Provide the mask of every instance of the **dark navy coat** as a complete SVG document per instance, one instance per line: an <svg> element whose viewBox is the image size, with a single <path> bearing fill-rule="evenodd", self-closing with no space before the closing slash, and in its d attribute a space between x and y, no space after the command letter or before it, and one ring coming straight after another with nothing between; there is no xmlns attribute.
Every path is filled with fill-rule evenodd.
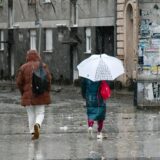
<svg viewBox="0 0 160 160"><path fill-rule="evenodd" d="M86 100L86 104L87 110L88 119L93 120L103 120L105 119L106 109L106 102L105 102L100 98L97 97L98 90L100 83L100 81L96 82L94 82L88 79L84 78L82 78L81 83L82 95L85 100Z"/></svg>

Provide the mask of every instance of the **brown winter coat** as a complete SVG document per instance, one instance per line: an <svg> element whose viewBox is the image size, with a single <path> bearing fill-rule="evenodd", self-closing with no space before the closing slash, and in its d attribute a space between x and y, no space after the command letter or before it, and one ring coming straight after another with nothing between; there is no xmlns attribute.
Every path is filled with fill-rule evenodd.
<svg viewBox="0 0 160 160"><path fill-rule="evenodd" d="M32 74L33 70L37 69L41 58L40 59L40 55L35 50L31 50L27 52L26 61L26 63L21 66L18 71L16 78L16 82L17 86L19 89L21 93L21 104L22 106L35 105L46 105L51 103L50 91L51 87L51 75L48 68L46 64L43 63L43 65L45 68L48 74L48 79L50 83L50 85L47 92L44 93L38 96L33 94L32 89Z"/></svg>

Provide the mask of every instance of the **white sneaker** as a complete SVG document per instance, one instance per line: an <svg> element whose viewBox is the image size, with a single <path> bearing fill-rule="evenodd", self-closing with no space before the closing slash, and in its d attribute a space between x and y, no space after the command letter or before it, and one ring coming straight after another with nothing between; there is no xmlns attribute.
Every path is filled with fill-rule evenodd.
<svg viewBox="0 0 160 160"><path fill-rule="evenodd" d="M101 139L102 141L103 137L103 136L102 132L98 132L97 137L97 139Z"/></svg>
<svg viewBox="0 0 160 160"><path fill-rule="evenodd" d="M93 136L93 129L94 128L90 127L88 129L88 134L91 139Z"/></svg>

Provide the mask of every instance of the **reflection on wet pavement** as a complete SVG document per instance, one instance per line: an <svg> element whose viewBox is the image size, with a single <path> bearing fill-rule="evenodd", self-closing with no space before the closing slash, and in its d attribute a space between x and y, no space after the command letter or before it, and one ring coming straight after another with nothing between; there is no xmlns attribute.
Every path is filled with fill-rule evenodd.
<svg viewBox="0 0 160 160"><path fill-rule="evenodd" d="M44 123L41 129L40 139L35 141L31 141L31 136L28 132L28 128L27 117L25 109L18 104L19 96L19 92L0 93L0 99L2 100L0 104L0 160L67 160L71 159L76 160L88 160L92 159L99 160L117 160L115 159L124 160L132 160L155 159L159 160L160 154L160 116L159 111L149 111L137 110L132 103L132 96L125 96L120 98L115 96L108 101L107 116L105 122L104 131L108 136L108 138L101 141L96 140L96 122L94 128L94 138L89 140L87 133L87 126L84 102L79 93L74 90L74 99L70 93L65 97L61 95L66 95L66 92L64 92L53 95L54 99L53 104L46 108L46 113ZM5 99L5 94L13 100Z"/></svg>
<svg viewBox="0 0 160 160"><path fill-rule="evenodd" d="M41 160L45 159L43 151L41 145L42 145L40 141L31 141L28 145L28 160L30 160L34 159Z"/></svg>

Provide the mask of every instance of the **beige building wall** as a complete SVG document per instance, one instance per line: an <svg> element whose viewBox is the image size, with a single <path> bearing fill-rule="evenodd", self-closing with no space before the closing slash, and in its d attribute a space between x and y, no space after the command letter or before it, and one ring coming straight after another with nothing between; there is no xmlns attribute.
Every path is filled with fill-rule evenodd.
<svg viewBox="0 0 160 160"><path fill-rule="evenodd" d="M117 0L117 6L116 10L117 14L116 24L117 34L117 39L116 43L117 49L117 57L121 59L124 63L125 69L125 74L119 78L124 84L124 85L128 86L130 84L130 80L136 78L136 73L137 55L138 35L138 29L139 15L138 11L139 11L138 7L138 3L137 0Z"/></svg>

